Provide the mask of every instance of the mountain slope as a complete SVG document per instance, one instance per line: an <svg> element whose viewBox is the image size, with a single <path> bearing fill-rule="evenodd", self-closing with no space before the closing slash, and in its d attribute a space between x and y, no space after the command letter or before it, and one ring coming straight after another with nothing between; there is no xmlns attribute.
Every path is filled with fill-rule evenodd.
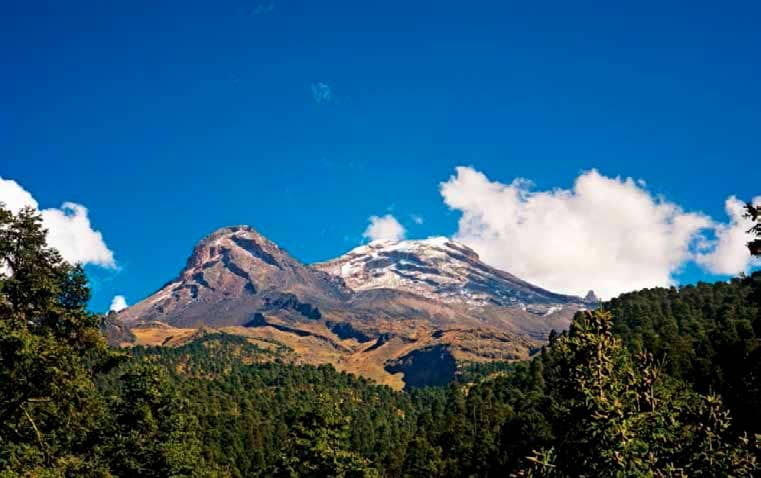
<svg viewBox="0 0 761 478"><path fill-rule="evenodd" d="M179 276L146 299L124 311L121 315L126 323L158 321L174 326L184 327L240 325L248 321L254 311L276 310L293 315L314 315L315 308L327 304L340 304L352 294L338 279L307 267L294 259L286 252L247 225L219 229L198 243Z"/></svg>
<svg viewBox="0 0 761 478"><path fill-rule="evenodd" d="M348 286L357 291L385 288L402 290L445 302L481 306L493 305L505 307L523 304L536 305L574 303L582 302L581 298L553 293L528 283L508 273L483 264L473 249L444 237L437 237L418 241L377 241L361 246L334 260L314 265L314 268L342 278Z"/></svg>
<svg viewBox="0 0 761 478"><path fill-rule="evenodd" d="M580 298L552 293L482 263L475 252L460 244L444 239L375 243L362 246L335 260L311 266L304 265L249 226L222 228L200 241L178 277L147 298L120 313L118 319L129 328L137 343L178 344L197 336L196 329L214 328L266 343L278 342L290 348L289 358L304 363L332 363L337 369L357 373L394 386L401 387L404 374L412 374L414 368L429 366L431 357L440 357L442 363L523 359L554 329L566 328L574 312L585 306Z"/></svg>

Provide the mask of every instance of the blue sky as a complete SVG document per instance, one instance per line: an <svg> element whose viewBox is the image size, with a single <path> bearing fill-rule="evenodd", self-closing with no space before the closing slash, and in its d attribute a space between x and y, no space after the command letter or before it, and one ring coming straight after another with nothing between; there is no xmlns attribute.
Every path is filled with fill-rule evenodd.
<svg viewBox="0 0 761 478"><path fill-rule="evenodd" d="M761 7L757 2L554 2L301 2L271 1L165 2L21 2L5 6L0 23L0 177L15 180L46 209L70 200L87 206L92 226L101 232L119 268L87 267L96 286L91 308L103 311L116 293L134 303L177 274L198 238L220 226L249 223L305 262L331 258L360 243L370 215L394 214L411 238L456 234L461 213L446 206L438 186L466 165L505 185L519 177L531 179L537 190L570 189L581 173L596 168L603 176L645 179L649 193L722 222L728 221L723 202L732 194L747 201L758 193L761 151L761 62L759 58ZM688 262L674 274L678 282L719 278Z"/></svg>

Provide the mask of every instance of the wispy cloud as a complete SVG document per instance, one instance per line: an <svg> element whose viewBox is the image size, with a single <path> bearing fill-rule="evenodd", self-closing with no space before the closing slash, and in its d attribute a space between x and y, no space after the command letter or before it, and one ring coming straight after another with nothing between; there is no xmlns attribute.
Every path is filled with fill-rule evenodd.
<svg viewBox="0 0 761 478"><path fill-rule="evenodd" d="M275 8L275 5L272 1L267 3L263 3L259 4L252 9L250 13L253 16L264 15L272 12Z"/></svg>
<svg viewBox="0 0 761 478"><path fill-rule="evenodd" d="M328 103L333 101L333 94L330 86L325 83L321 82L311 83L311 88L313 95L314 101L318 104Z"/></svg>
<svg viewBox="0 0 761 478"><path fill-rule="evenodd" d="M424 221L423 217L417 214L411 214L411 216L410 216L413 222L418 225L422 225L424 222Z"/></svg>

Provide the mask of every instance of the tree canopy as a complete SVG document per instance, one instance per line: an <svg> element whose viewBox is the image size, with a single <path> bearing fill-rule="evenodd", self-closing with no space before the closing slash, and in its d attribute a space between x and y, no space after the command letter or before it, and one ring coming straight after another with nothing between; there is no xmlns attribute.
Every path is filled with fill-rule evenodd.
<svg viewBox="0 0 761 478"><path fill-rule="evenodd" d="M109 349L100 333L100 318L86 311L89 291L82 266L67 264L56 251L47 246L39 214L27 207L15 215L0 206L0 265L4 266L0 280L0 476L58 477L63 476L134 476L134 468L156 470L153 475L140 471L139 476L191 476L204 468L195 461L192 437L181 433L193 419L171 409L175 399L173 390L160 387L161 371L144 369L121 377L119 395L105 395L95 381L126 356L122 352ZM193 466L178 467L178 462L192 462ZM143 445L148 439L155 452ZM126 459L128 453L140 454Z"/></svg>
<svg viewBox="0 0 761 478"><path fill-rule="evenodd" d="M549 342L532 360L514 363L460 364L457 380L444 386L399 392L327 366L298 365L282 361L277 348L262 348L241 337L212 332L180 347L108 348L99 329L108 318L87 312L89 290L83 268L67 263L47 245L39 216L29 208L15 214L0 208L0 477L324 477L663 476L758 476L760 391L761 272L726 283L638 291L607 302L597 311L577 314L569 330L551 334Z"/></svg>

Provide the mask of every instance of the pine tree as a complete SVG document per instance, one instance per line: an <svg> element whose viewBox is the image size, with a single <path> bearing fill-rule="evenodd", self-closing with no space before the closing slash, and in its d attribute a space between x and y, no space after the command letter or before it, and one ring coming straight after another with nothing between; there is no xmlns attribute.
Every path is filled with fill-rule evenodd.
<svg viewBox="0 0 761 478"><path fill-rule="evenodd" d="M272 474L277 477L352 478L371 478L379 476L378 471L363 457L350 449L349 440L350 435L349 431L350 421L349 417L345 416L334 398L327 395L319 395L316 399L313 407L298 418L292 429L289 445L283 453Z"/></svg>
<svg viewBox="0 0 761 478"><path fill-rule="evenodd" d="M167 378L164 369L153 365L136 362L129 365L119 378L121 390L111 405L109 425L107 429L103 452L113 474L124 477L137 476L148 478L209 476L213 473L205 465L200 455L200 442L198 438L198 423L196 417L187 412L187 403L177 397Z"/></svg>
<svg viewBox="0 0 761 478"><path fill-rule="evenodd" d="M549 352L561 372L545 380L559 418L554 424L557 436L555 447L538 451L530 458L531 466L523 473L528 476L679 476L685 475L724 476L751 476L759 470L750 440L743 437L735 441L727 434L730 424L729 416L716 396L701 396L674 379L664 376L650 354L643 352L633 357L612 333L612 316L606 312L598 311L577 316L567 337L559 338Z"/></svg>
<svg viewBox="0 0 761 478"><path fill-rule="evenodd" d="M95 441L98 422L104 414L104 407L93 381L92 368L108 358L107 348L99 333L99 319L85 310L89 295L83 268L66 263L57 252L46 245L46 231L42 228L40 215L28 207L15 216L0 206L0 265L5 269L0 276L0 470L10 476L62 476L67 473L79 476L98 476L106 472L95 456Z"/></svg>

